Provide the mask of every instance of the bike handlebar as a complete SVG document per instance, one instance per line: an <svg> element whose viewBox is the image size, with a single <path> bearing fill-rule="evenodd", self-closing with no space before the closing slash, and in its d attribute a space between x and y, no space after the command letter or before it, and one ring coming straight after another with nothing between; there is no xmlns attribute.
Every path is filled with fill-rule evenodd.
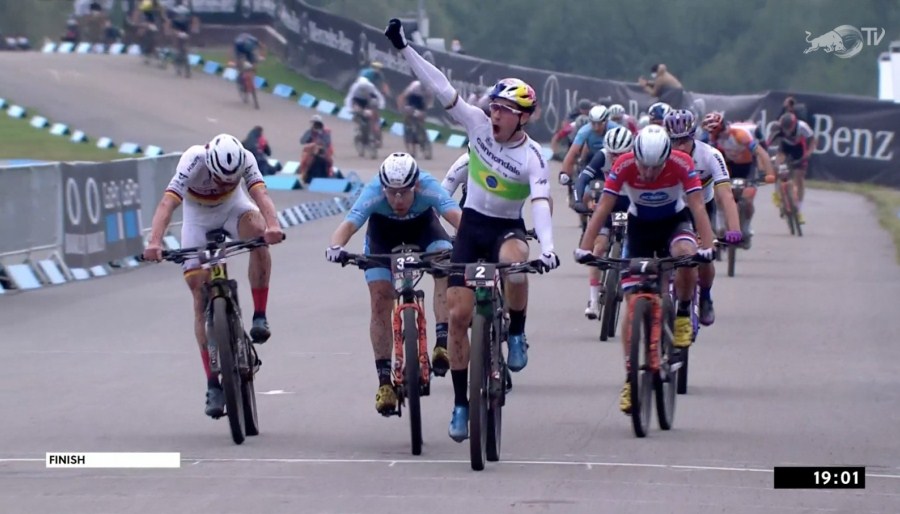
<svg viewBox="0 0 900 514"><path fill-rule="evenodd" d="M224 250L226 256L232 256L244 250L250 250L268 245L262 236L254 239L242 240L236 240L225 243L218 243L212 242L202 246L183 248L175 250L162 250L162 257L163 260L180 264L189 259L200 257L205 251ZM134 257L139 262L146 262L142 253ZM286 235L283 234L282 241L286 239Z"/></svg>
<svg viewBox="0 0 900 514"><path fill-rule="evenodd" d="M689 256L654 258L635 258L621 259L603 257L591 256L591 260L582 261L581 264L592 266L605 270L607 269L616 268L621 270L628 269L634 274L653 274L667 270L684 267L693 267L706 262L704 259L700 259L697 255L689 255Z"/></svg>
<svg viewBox="0 0 900 514"><path fill-rule="evenodd" d="M391 254L356 254L343 252L338 262L344 267L348 265L353 265L363 270L374 268L391 268L393 259L406 255L417 255L420 261L404 262L404 269L412 269L419 270L430 273L440 271L433 266L435 260L449 257L451 250L439 250L430 252L399 252Z"/></svg>
<svg viewBox="0 0 900 514"><path fill-rule="evenodd" d="M515 263L491 263L496 269L504 271L508 274L515 273L533 273L542 274L549 270L539 258L534 260ZM445 271L464 271L468 266L473 265L480 264L479 262L467 263L434 262L432 267Z"/></svg>

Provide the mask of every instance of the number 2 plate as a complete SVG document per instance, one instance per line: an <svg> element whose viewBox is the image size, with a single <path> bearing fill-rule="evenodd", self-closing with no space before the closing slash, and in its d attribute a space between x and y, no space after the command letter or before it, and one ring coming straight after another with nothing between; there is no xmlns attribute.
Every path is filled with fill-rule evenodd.
<svg viewBox="0 0 900 514"><path fill-rule="evenodd" d="M467 264L464 274L466 285L473 287L493 287L495 278L496 268L493 264L487 263L479 263L475 264Z"/></svg>

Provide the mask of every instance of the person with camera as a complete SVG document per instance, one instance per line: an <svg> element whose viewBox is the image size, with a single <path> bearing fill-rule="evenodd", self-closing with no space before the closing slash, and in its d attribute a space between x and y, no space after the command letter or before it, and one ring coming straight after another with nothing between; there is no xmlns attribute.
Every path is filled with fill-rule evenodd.
<svg viewBox="0 0 900 514"><path fill-rule="evenodd" d="M333 149L330 130L325 127L322 117L317 114L311 117L311 127L300 137L300 143L302 147L301 163L298 172L301 176L304 184L309 184L315 177L328 177L332 176L333 156Z"/></svg>

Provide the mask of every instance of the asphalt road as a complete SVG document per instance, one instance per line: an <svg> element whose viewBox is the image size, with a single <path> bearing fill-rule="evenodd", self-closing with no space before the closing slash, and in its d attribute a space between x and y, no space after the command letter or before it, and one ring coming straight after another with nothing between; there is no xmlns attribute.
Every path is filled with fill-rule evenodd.
<svg viewBox="0 0 900 514"><path fill-rule="evenodd" d="M205 385L192 334L189 297L175 265L155 265L132 273L0 298L0 349L8 365L0 377L0 403L7 415L0 427L0 503L2 512L138 513L175 512L365 513L374 512L638 512L896 512L900 511L900 426L896 299L900 294L900 273L889 236L876 225L873 207L857 196L812 190L806 202L806 237L789 237L763 190L752 251L741 252L737 278L728 278L722 269L714 290L718 321L702 331L692 354L690 395L679 397L674 430L635 439L628 419L616 409L623 373L619 344L598 342L597 325L583 319L587 271L569 258L578 236L574 215L557 208L555 232L564 267L533 279L527 329L531 346L529 366L518 375L504 414L503 461L478 474L469 469L467 444L459 445L446 436L452 401L450 379L439 379L423 406L424 452L419 458L409 455L408 420L378 416L372 404L376 382L368 336L368 300L361 272L326 263L322 251L339 219L328 219L290 229L288 241L275 248L269 314L274 338L261 349L263 364L257 383L261 436L233 446L224 420L212 421L202 414ZM0 54L0 94L94 133L151 142L167 149L184 147L221 130L243 131L258 122L266 127L279 159L288 159L309 112L266 95L259 114L243 108L229 83L204 76L184 83L127 57ZM171 470L45 470L44 453L50 451L181 451L183 467ZM776 465L867 465L865 491L774 491L772 469ZM366 164L350 158L349 125L332 121L342 168ZM433 167L447 167L457 153L439 148ZM247 281L241 276L243 296L249 301Z"/></svg>

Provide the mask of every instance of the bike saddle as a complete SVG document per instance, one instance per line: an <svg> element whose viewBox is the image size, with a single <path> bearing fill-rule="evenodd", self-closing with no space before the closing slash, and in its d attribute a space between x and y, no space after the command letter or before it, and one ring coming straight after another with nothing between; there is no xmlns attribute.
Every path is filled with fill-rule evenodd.
<svg viewBox="0 0 900 514"><path fill-rule="evenodd" d="M226 237L230 235L226 230L222 229L217 229L206 232L206 238L208 242L215 243L219 244L225 241Z"/></svg>

